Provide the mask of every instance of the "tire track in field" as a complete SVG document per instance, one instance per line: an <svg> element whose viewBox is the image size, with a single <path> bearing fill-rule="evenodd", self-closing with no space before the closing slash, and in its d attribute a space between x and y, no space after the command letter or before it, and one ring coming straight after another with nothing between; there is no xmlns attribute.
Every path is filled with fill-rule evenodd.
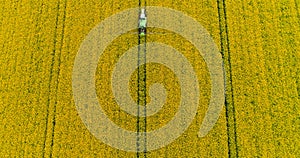
<svg viewBox="0 0 300 158"><path fill-rule="evenodd" d="M137 117L136 128L137 132L136 139L136 157L138 158L140 154L139 155L140 146L139 141L141 140L139 140L140 124L139 119L140 121L140 116L139 118L140 112L139 104L140 102L139 90L140 80L140 72L139 68L140 70L139 64L140 58L139 54L140 56L140 44L141 40L138 32L138 59L137 63L138 67L138 72L137 83L138 81L137 87L138 85L137 90ZM139 11L141 8L141 0L139 0Z"/></svg>
<svg viewBox="0 0 300 158"><path fill-rule="evenodd" d="M299 136L299 129L294 121L299 120L297 116L299 113L297 100L295 99L294 94L297 93L299 100L299 68L299 64L294 65L293 63L299 63L299 46L296 39L299 39L299 27L295 27L295 23L299 23L298 8L293 8L295 5L290 2L283 2L279 1L281 2L276 6L277 12L275 9L274 14L278 12L279 26L280 30L278 31L279 39L279 49L282 54L278 55L280 71L278 71L278 75L280 82L280 88L281 98L279 98L281 105L275 107L277 114L277 119L274 124L276 128L275 133L275 137L274 141L277 145L276 146L276 157L290 157L298 155L297 147L299 147L299 141L295 141ZM295 74L297 75L296 80L296 85L292 84L294 80L293 73L295 67L296 69ZM283 119L279 114L289 114L288 117ZM280 139L284 137L290 139ZM294 4L298 7L297 2ZM296 54L296 56L292 55ZM291 91L293 88L293 92Z"/></svg>
<svg viewBox="0 0 300 158"><path fill-rule="evenodd" d="M147 90L146 89L146 35L142 38L138 33L138 59L137 64L140 65L141 59L145 63L143 66L138 66L138 74L137 78L138 82L137 93L137 105L140 105L146 106L147 102L146 101ZM137 106L137 114L138 112L137 121L137 141L136 139L137 152L136 156L139 158L140 157L147 157L146 152L147 154L147 144L146 131L147 125L146 127L147 122L146 113L146 107L145 109L143 119L141 124L140 119L140 110L139 106ZM139 0L139 10L143 9L141 8L146 8L146 0ZM140 140L139 132L144 132L144 140ZM140 142L144 143L144 149L140 149ZM142 91L142 94L140 94L140 91ZM141 152L139 151L144 150Z"/></svg>
<svg viewBox="0 0 300 158"><path fill-rule="evenodd" d="M300 74L300 70L298 68L296 74L298 77L296 79L296 84L297 88L298 98L300 101L300 76L299 78ZM294 0L295 7L297 15L298 20L298 24L300 28L300 15L299 11L300 13L299 9L299 5L296 0Z"/></svg>
<svg viewBox="0 0 300 158"><path fill-rule="evenodd" d="M37 29L36 34L40 33L41 31L41 26L39 26L42 22L42 15L41 17L40 15L44 14L43 13L44 8L43 7L45 4L44 0L42 0L41 3L39 12L39 16L38 15L36 26L35 26ZM38 59L34 58L34 53L32 53L31 60L31 61L30 65L35 66L35 72L38 72L38 68L39 69L41 64L41 60L43 56L39 58ZM37 35L35 43L36 43L37 47L37 52L38 52L42 51L41 46L41 36L39 35ZM41 84L38 84L38 86L35 86L38 88L37 99L37 103L40 103L41 93ZM31 79L33 75L30 74L30 77ZM32 82L32 86L34 84L33 80ZM40 82L36 80L35 82ZM36 78L35 75L34 78Z"/></svg>
<svg viewBox="0 0 300 158"><path fill-rule="evenodd" d="M220 32L221 44L221 50L222 56L225 62L224 63L226 73L229 76L225 76L226 83L226 96L225 100L226 116L227 127L228 143L228 156L231 157L238 157L238 149L237 140L236 127L236 123L235 106L233 96L234 98L232 79L232 69L230 51L230 43L229 38L228 27L226 9L226 4L225 0L217 0L218 9L219 21Z"/></svg>
<svg viewBox="0 0 300 158"><path fill-rule="evenodd" d="M42 157L45 157L46 148L47 134L48 126L49 114L50 102L51 88L52 76L54 64L55 50L56 46L57 30L59 14L59 9L60 5L58 0L56 10L57 12L55 26L54 36L53 41L53 48L52 57L51 62L52 60L50 67L49 79L48 84L48 91L49 91L47 103L46 119L44 135L45 140L44 141Z"/></svg>
<svg viewBox="0 0 300 158"><path fill-rule="evenodd" d="M62 23L62 29L61 33L60 44L58 58L58 68L56 81L55 92L55 101L53 114L52 127L51 144L50 157L52 157L53 153L54 140L55 128L56 122L56 118L57 100L57 94L59 82L60 71L61 59L62 49L64 37L65 25L66 16L67 0L64 0L63 16Z"/></svg>
<svg viewBox="0 0 300 158"><path fill-rule="evenodd" d="M60 72L61 54L64 36L65 23L66 13L66 5L67 1L65 0L63 4L59 1L57 1L57 14L55 22L55 30L53 43L52 60L50 68L49 85L48 83L49 94L47 102L46 129L45 127L44 137L45 137L43 149L43 157L45 157L48 153L50 158L53 154L54 139L54 135L56 120L56 115L57 95L59 78ZM59 33L59 25L60 21L59 18L61 15L60 11L62 7L62 5L63 5L62 26L61 32ZM58 37L58 34L59 34L61 34L60 40Z"/></svg>
<svg viewBox="0 0 300 158"><path fill-rule="evenodd" d="M37 79L36 79L35 75L39 66L40 62L36 63L35 60L34 56L35 52L31 51L33 52L30 52L30 56L29 67L30 71L29 72L29 76L30 80L28 81L28 85L27 90L29 95L34 94L35 88L41 89L41 85L39 84L36 86ZM34 40L35 38L34 43L36 43L36 52L40 52L41 51L40 46L41 42L39 32L40 34L41 30L40 24L42 23L42 16L39 16L43 14L43 9L44 1L41 1L39 7L38 11L39 13L35 21L36 21L35 28L36 28L35 35L33 38ZM41 95L40 89L39 91L38 89L37 96L37 103L39 103ZM22 148L26 150L26 144L23 148L24 143L22 142L21 144ZM33 71L34 69L35 67L35 71ZM32 99L33 98L29 99L32 100Z"/></svg>

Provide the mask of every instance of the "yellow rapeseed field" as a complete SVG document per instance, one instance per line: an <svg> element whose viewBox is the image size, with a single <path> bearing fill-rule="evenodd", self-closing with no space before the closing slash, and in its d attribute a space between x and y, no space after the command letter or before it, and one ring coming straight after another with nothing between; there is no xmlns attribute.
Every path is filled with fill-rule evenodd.
<svg viewBox="0 0 300 158"><path fill-rule="evenodd" d="M300 157L300 151L300 1L250 0L245 1L223 0L140 0L89 0L85 1L65 0L53 0L45 1L31 0L18 1L0 0L0 116L0 157ZM89 32L103 20L119 12L131 8L139 7L139 2L142 6L158 6L170 8L180 11L193 18L206 28L218 47L223 58L226 75L226 101L216 124L210 132L203 138L198 137L198 131L210 100L211 81L205 62L191 42L176 33L156 28L148 28L145 42L160 42L175 48L187 58L193 67L199 80L200 94L199 106L196 116L187 130L177 139L165 147L145 153L127 152L112 147L99 140L87 129L77 112L72 90L72 76L74 61L81 44ZM131 48L138 45L138 36L135 29L118 37L106 48L98 63L95 81L98 100L110 120L122 128L136 132L136 118L121 110L112 93L111 77L114 66L122 54ZM155 130L169 122L175 116L180 100L180 89L179 80L168 67L155 63L147 63L146 68L146 91L153 83L162 83L165 87L168 95L164 107L156 114L147 118L147 131ZM138 100L137 92L139 71L135 71L131 76L129 91L134 101ZM151 102L148 90L145 102Z"/></svg>

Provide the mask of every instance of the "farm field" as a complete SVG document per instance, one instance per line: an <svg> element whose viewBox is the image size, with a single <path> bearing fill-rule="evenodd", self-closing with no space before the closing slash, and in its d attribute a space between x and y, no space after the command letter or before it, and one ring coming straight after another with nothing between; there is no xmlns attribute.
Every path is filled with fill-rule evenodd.
<svg viewBox="0 0 300 158"><path fill-rule="evenodd" d="M300 151L300 1L279 1L271 0L265 1L201 0L144 0L140 1L134 0L81 1L67 0L32 1L14 1L2 0L0 4L0 115L0 157L299 157ZM145 153L128 152L113 148L97 139L85 126L76 109L72 89L72 76L74 61L81 44L91 30L105 19L121 11L131 8L139 7L139 3L143 6L158 6L170 8L180 11L193 18L206 28L218 47L222 56L226 73L226 100L217 123L205 137L199 138L197 134L210 100L210 76L205 62L191 42L176 33L156 28L148 28L149 33L142 42L159 42L174 47L187 58L193 67L199 80L200 94L199 107L196 115L188 129L177 139L165 147ZM136 131L136 118L119 109L111 90L111 76L114 66L122 54L131 48L138 45L138 35L131 31L119 36L106 48L97 65L95 84L98 99L110 120L126 130ZM156 129L168 123L176 113L180 99L180 87L178 77L167 67L154 63L148 63L145 67L147 76L146 89L152 84L158 82L165 86L168 96L162 110L147 119L147 131ZM139 71L135 71L131 76L129 92L134 100L138 100L137 91ZM148 94L144 100L148 103L151 99Z"/></svg>

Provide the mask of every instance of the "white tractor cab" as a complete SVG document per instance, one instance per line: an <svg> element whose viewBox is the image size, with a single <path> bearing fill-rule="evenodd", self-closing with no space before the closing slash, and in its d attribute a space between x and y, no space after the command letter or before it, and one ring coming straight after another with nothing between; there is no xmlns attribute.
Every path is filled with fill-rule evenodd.
<svg viewBox="0 0 300 158"><path fill-rule="evenodd" d="M140 15L139 18L139 26L138 24L139 34L141 36L145 36L146 33L147 19L145 12L145 9L141 9Z"/></svg>

